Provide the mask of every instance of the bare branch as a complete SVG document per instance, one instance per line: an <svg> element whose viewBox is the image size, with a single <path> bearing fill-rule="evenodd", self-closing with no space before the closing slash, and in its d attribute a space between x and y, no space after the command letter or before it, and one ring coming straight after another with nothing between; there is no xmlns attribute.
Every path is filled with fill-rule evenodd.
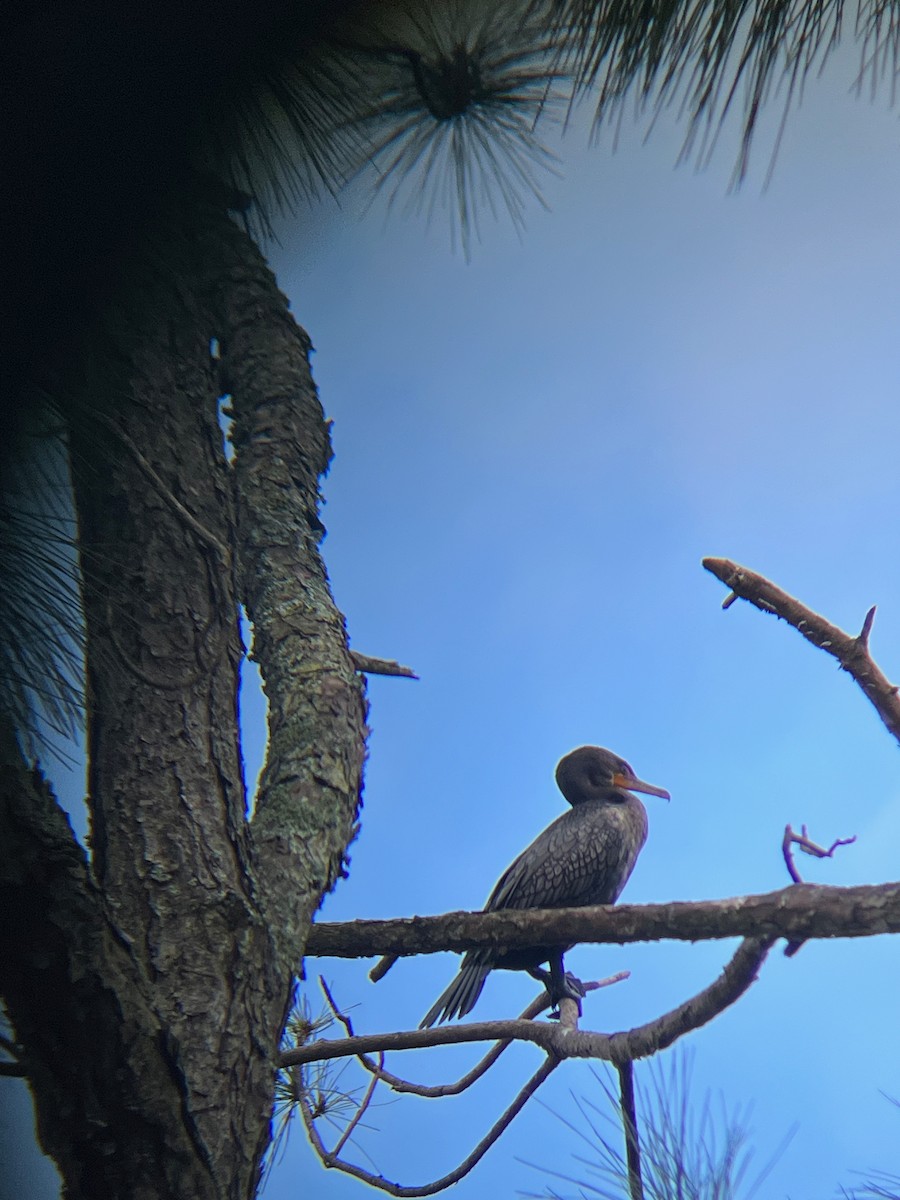
<svg viewBox="0 0 900 1200"><path fill-rule="evenodd" d="M876 608L869 608L859 636L853 637L820 616L765 578L727 559L706 557L702 565L733 591L722 607L727 607L732 601L732 595L746 600L762 611L772 613L786 621L814 645L830 654L855 680L875 708L889 732L900 742L900 698L897 686L890 683L869 655L868 643Z"/></svg>
<svg viewBox="0 0 900 1200"><path fill-rule="evenodd" d="M900 932L900 881L874 885L836 887L809 884L795 885L765 894L717 900L646 905L622 905L550 910L505 910L487 913L454 912L440 916L313 924L305 952L313 956L358 957L391 953L409 955L450 950L460 952L474 947L641 942L668 939L692 941L745 936L800 938L857 937Z"/></svg>
<svg viewBox="0 0 900 1200"><path fill-rule="evenodd" d="M377 1071L373 1073L365 1093L353 1117L344 1130L332 1152L332 1156L337 1159L363 1116L371 1101L376 1087L379 1081L380 1073L384 1063L384 1055L382 1051L379 1055L379 1063Z"/></svg>
<svg viewBox="0 0 900 1200"><path fill-rule="evenodd" d="M598 1058L618 1063L627 1059L646 1057L670 1045L684 1034L705 1024L738 999L754 981L774 939L745 938L718 978L704 990L671 1011L639 1027L612 1035L571 1029L530 1020L474 1022L461 1025L317 1041L281 1053L278 1063L280 1067L380 1051L410 1049L488 1040L509 1039L531 1042L559 1060L569 1057Z"/></svg>
<svg viewBox="0 0 900 1200"><path fill-rule="evenodd" d="M414 1083L397 1076L376 1065L368 1055L361 1054L356 1057L366 1070L377 1074L380 1079L395 1092L413 1094L426 1098L438 1098L460 1094L482 1077L512 1043L512 1039L506 1039L496 1043L473 1068L453 1083L432 1085ZM532 1020L550 1007L549 998L545 990L521 1013L519 1020ZM587 992L611 986L628 978L631 972L623 971L600 981L591 981L583 984ZM348 1018L339 1017L347 1030L348 1036L354 1036Z"/></svg>
<svg viewBox="0 0 900 1200"><path fill-rule="evenodd" d="M396 954L384 955L369 972L369 978L371 982L376 983L380 981L391 969L397 962L400 956Z"/></svg>
<svg viewBox="0 0 900 1200"><path fill-rule="evenodd" d="M644 1200L641 1166L640 1142L637 1121L633 1075L633 1063L631 1059L617 1064L620 1087L620 1105L626 1145L626 1154L629 1188L631 1200Z"/></svg>
<svg viewBox="0 0 900 1200"><path fill-rule="evenodd" d="M609 1056L615 1063L627 1058L633 1059L647 1057L669 1046L685 1034L707 1023L737 1001L748 989L754 981L775 939L745 938L717 979L705 989L673 1010L624 1034L614 1034L609 1039L612 1051ZM600 1036L592 1033L591 1038Z"/></svg>
<svg viewBox="0 0 900 1200"><path fill-rule="evenodd" d="M4 1061L0 1063L0 1077L26 1077L27 1073L23 1064L16 1062L10 1062Z"/></svg>
<svg viewBox="0 0 900 1200"><path fill-rule="evenodd" d="M789 873L793 881L798 884L803 882L794 862L791 846L796 843L803 852L818 858L832 857L835 849L840 846L852 844L856 840L856 836L844 839L836 839L828 850L811 841L807 835L807 826L803 825L801 834L797 836L789 823L785 829L782 845L783 856ZM804 944L805 939L789 939L784 951L785 957L793 957Z"/></svg>
<svg viewBox="0 0 900 1200"><path fill-rule="evenodd" d="M383 659L362 654L350 649L350 657L358 671L365 674L404 677L418 680L419 676L410 667L405 666L394 660Z"/></svg>
<svg viewBox="0 0 900 1200"><path fill-rule="evenodd" d="M808 838L806 824L801 827L802 832L798 835L793 830L789 823L785 829L782 845L783 854L788 871L794 883L800 884L804 882L798 871L794 862L791 847L795 843L806 854L819 858L832 857L834 852L838 847L853 844L856 840L856 835L846 838L837 838L827 850Z"/></svg>
<svg viewBox="0 0 900 1200"><path fill-rule="evenodd" d="M456 1183L472 1170L515 1118L530 1098L558 1065L558 1060L550 1055L516 1096L514 1100L470 1154L452 1171L431 1183L419 1186L404 1186L390 1181L363 1168L339 1159L325 1148L314 1122L306 1097L301 1095L300 1106L311 1143L324 1166L335 1168L393 1196L400 1197L423 1197L433 1195Z"/></svg>
<svg viewBox="0 0 900 1200"><path fill-rule="evenodd" d="M361 1054L357 1056L361 1065L396 1092L414 1094L426 1098L437 1098L460 1094L485 1074L511 1043L511 1038L497 1043L473 1068L454 1083L442 1085L428 1085L413 1083L384 1070L384 1054L380 1054L380 1060L377 1066L367 1054ZM331 992L321 975L319 981L334 1015L344 1027L348 1038L354 1037L354 1031L350 1019L338 1009ZM522 1012L520 1019L529 1020L537 1016L549 1006L549 999L545 991Z"/></svg>

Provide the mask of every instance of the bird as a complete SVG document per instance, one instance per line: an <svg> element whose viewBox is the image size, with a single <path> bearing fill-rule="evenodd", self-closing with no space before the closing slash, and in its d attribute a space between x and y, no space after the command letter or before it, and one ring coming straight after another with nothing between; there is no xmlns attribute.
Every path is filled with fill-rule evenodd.
<svg viewBox="0 0 900 1200"><path fill-rule="evenodd" d="M577 907L615 902L629 878L647 837L648 823L645 808L634 791L670 799L668 791L640 780L627 762L609 750L595 746L581 746L560 759L554 776L561 793L572 807L550 824L515 860L499 878L483 910ZM584 993L579 983L564 972L563 956L571 946L506 948L488 947L467 951L457 975L420 1022L420 1029L468 1014L477 1002L489 972L495 968L524 970L545 984L554 1006L566 995L576 999ZM549 973L540 968L545 961L550 965Z"/></svg>

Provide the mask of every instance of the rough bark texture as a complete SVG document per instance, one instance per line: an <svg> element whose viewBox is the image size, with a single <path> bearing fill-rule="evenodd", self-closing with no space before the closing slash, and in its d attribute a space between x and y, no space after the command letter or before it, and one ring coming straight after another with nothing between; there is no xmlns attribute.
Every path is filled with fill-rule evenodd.
<svg viewBox="0 0 900 1200"><path fill-rule="evenodd" d="M441 916L315 924L307 939L308 955L362 957L379 954L407 955L486 946L556 945L562 943L622 943L665 939L694 940L740 936L801 938L860 937L900 932L900 882L844 888L809 884L796 884L772 893L714 901L676 902L665 904L601 906L587 908L479 913L453 912Z"/></svg>
<svg viewBox="0 0 900 1200"><path fill-rule="evenodd" d="M366 724L364 684L349 653L343 617L334 604L318 546L325 531L319 519L319 480L331 460L330 438L309 368L310 340L291 317L286 300L259 252L230 222L217 233L217 245L230 247L215 289L228 337L223 341L223 383L233 397L240 564L243 597L254 626L254 656L260 665L269 702L269 747L252 826L257 868L270 922L287 964L297 970L311 919L324 894L344 872L346 849L356 832L361 796Z"/></svg>
<svg viewBox="0 0 900 1200"><path fill-rule="evenodd" d="M83 566L88 665L90 861L42 780L29 774L10 737L0 796L0 885L5 911L0 976L17 1040L28 1046L27 1073L34 1094L42 1143L60 1166L70 1200L244 1199L255 1194L270 1133L276 1054L310 916L338 874L356 822L364 748L364 699L319 553L318 480L330 457L327 433L309 373L308 345L251 241L205 199L193 212L176 214L106 314L82 360L59 369L54 387L67 392L73 418L71 447ZM252 846L241 773L236 700L240 657L235 563L240 562L270 700L271 750ZM211 336L230 348L240 462L227 464L218 419L219 369L210 356Z"/></svg>
<svg viewBox="0 0 900 1200"><path fill-rule="evenodd" d="M100 427L77 424L73 452L85 578L89 679L89 788L94 872L111 913L152 985L153 1004L169 1042L178 1094L172 1116L191 1130L198 1158L209 1166L211 1194L244 1196L267 1107L276 1028L261 1039L256 1011L267 937L250 888L236 715L237 671L240 654L230 553L234 520L231 486L216 414L217 387L209 356L210 316L178 278L190 280L195 264L185 242L181 270L168 278L149 272L127 293L135 302L107 318L102 334L103 357L92 376L102 406Z"/></svg>
<svg viewBox="0 0 900 1200"><path fill-rule="evenodd" d="M18 1041L26 1050L24 1064L36 1102L38 1131L42 1146L58 1163L70 1197L97 1200L130 1196L137 1200L166 1196L214 1196L210 1171L197 1151L192 1130L181 1120L176 1101L181 1089L176 1057L152 1004L150 984L128 941L122 937L91 879L86 857L43 777L23 766L12 738L4 731L3 761L0 770L0 911L0 989Z"/></svg>

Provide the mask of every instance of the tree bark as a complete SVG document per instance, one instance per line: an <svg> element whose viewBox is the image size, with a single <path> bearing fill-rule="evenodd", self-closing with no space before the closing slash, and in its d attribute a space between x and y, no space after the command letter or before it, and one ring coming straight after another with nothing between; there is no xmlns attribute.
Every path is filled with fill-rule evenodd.
<svg viewBox="0 0 900 1200"><path fill-rule="evenodd" d="M173 238L166 247L170 269L163 275L147 270L121 293L128 299L103 321L100 362L87 378L99 391L99 420L76 422L73 443L74 478L81 537L89 681L89 790L94 874L106 904L151 986L152 1004L170 1047L172 1138L187 1130L209 1195L247 1196L271 1096L271 1060L279 1031L259 1029L258 994L266 987L267 934L253 896L237 726L239 639L230 546L233 540L232 491L216 412L217 386L208 351L212 319L189 285L196 268L189 239Z"/></svg>
<svg viewBox="0 0 900 1200"><path fill-rule="evenodd" d="M310 339L291 317L287 301L258 250L242 231L228 220L215 228L217 273L213 285L225 333L222 348L223 383L232 396L238 514L239 563L243 598L254 629L254 656L260 666L269 702L269 747L252 825L255 859L267 915L285 965L297 971L312 916L324 895L345 872L346 849L357 832L366 736L365 684L348 650L344 619L334 603L319 546L325 530L319 519L319 481L332 459L329 431L310 372Z"/></svg>
<svg viewBox="0 0 900 1200"><path fill-rule="evenodd" d="M172 1047L153 1005L152 989L128 940L121 935L90 875L87 859L42 775L26 768L8 729L4 728L0 780L0 910L0 991L19 1044L26 1050L22 1062L35 1100L38 1135L43 1149L57 1161L70 1198L155 1200L161 1196L213 1196L212 1178L179 1111L181 1086Z"/></svg>
<svg viewBox="0 0 900 1200"><path fill-rule="evenodd" d="M477 947L639 942L669 939L692 941L744 936L798 939L872 936L900 932L900 882L844 887L798 883L770 893L717 900L638 905L592 906L582 908L481 912L454 912L437 916L315 924L306 942L309 955L355 958L379 954L396 956L447 951L464 951Z"/></svg>
<svg viewBox="0 0 900 1200"><path fill-rule="evenodd" d="M246 1199L256 1193L270 1128L278 1046L311 915L338 875L356 826L364 752L365 702L319 553L318 480L331 457L327 431L309 371L308 347L254 244L206 200L169 221L104 315L86 353L53 379L55 395L65 391L72 416L70 448L79 525L87 647L90 858L81 850L44 779L30 773L8 731L0 796L0 891L9 921L2 922L0 979L16 1039L29 1047L25 1067L35 1100L41 1145L58 1161L70 1200ZM239 562L270 700L271 748L251 838L242 779L237 725ZM223 387L209 345L214 336L227 346L235 383L237 465L227 463L216 406Z"/></svg>

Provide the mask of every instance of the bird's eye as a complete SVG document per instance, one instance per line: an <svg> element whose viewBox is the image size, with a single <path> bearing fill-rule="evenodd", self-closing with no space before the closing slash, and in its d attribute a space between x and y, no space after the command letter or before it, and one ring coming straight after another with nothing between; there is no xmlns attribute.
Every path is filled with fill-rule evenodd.
<svg viewBox="0 0 900 1200"><path fill-rule="evenodd" d="M625 760L619 760L618 765L618 772L629 778L637 778L633 769Z"/></svg>

